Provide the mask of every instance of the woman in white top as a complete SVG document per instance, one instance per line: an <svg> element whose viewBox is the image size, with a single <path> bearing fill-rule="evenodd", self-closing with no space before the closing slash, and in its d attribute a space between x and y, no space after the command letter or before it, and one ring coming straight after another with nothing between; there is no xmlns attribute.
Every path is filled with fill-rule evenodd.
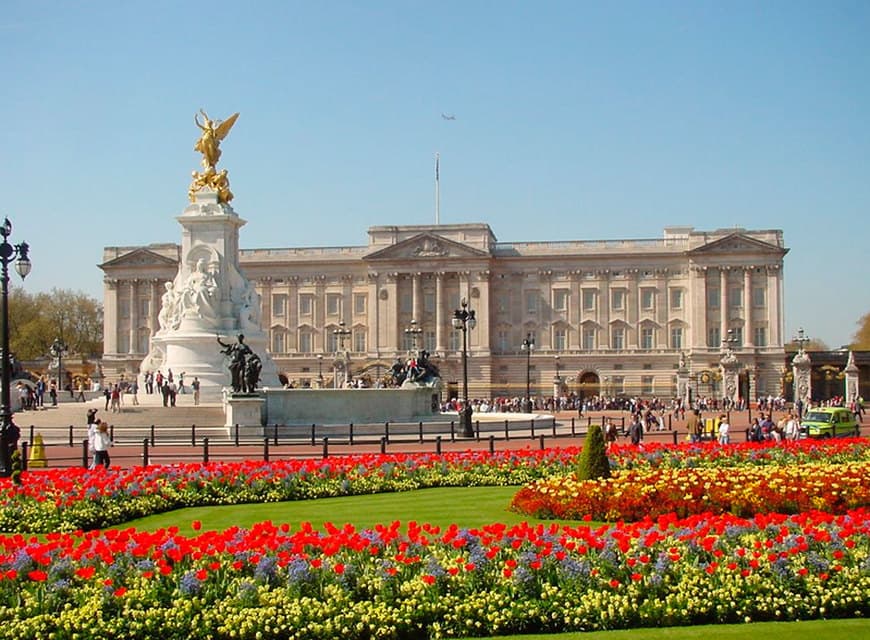
<svg viewBox="0 0 870 640"><path fill-rule="evenodd" d="M798 419L793 414L789 414L785 426L785 437L789 440L797 441L800 437L800 424Z"/></svg>
<svg viewBox="0 0 870 640"><path fill-rule="evenodd" d="M718 435L718 442L723 445L730 444L730 435L729 437L730 426L727 420L727 415L721 415L719 420Z"/></svg>

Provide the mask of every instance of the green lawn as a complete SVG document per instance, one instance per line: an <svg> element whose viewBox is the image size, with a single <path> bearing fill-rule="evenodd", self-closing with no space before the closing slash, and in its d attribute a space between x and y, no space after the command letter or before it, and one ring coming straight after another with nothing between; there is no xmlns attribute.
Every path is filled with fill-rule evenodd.
<svg viewBox="0 0 870 640"><path fill-rule="evenodd" d="M497 522L512 524L523 522L553 522L533 519L508 511L508 505L517 487L470 487L466 488L441 488L416 491L280 503L188 508L132 521L124 525L150 531L175 525L188 533L191 521L200 520L203 530L223 530L232 526L248 527L255 523L270 520L276 523L288 523L295 527L306 521L319 528L325 522L331 522L337 526L352 522L357 528L367 528L379 523L415 521L445 527L453 523L463 527L474 527ZM623 638L634 640L746 640L758 637L775 640L852 640L863 637L870 638L870 620L853 620L813 621L790 623L756 623L748 625L727 625L541 635L501 636L499 640L619 640Z"/></svg>

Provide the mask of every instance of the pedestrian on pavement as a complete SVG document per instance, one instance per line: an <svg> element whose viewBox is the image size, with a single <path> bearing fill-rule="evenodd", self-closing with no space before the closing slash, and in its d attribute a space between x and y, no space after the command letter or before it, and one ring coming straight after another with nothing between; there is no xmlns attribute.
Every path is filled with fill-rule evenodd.
<svg viewBox="0 0 870 640"><path fill-rule="evenodd" d="M104 386L104 391L105 405L104 410L108 412L111 399L111 395L112 391L109 386Z"/></svg>
<svg viewBox="0 0 870 640"><path fill-rule="evenodd" d="M719 444L726 445L730 443L730 425L727 418L727 415L723 414L724 415L720 415L719 421L718 434L718 440Z"/></svg>
<svg viewBox="0 0 870 640"><path fill-rule="evenodd" d="M96 430L94 441L94 448L95 452L94 463L94 467L102 465L105 469L110 467L110 458L108 450L112 444L108 426L105 422L99 421Z"/></svg>
<svg viewBox="0 0 870 640"><path fill-rule="evenodd" d="M193 395L194 405L198 406L200 402L200 382L196 376L195 376L191 385L193 391Z"/></svg>

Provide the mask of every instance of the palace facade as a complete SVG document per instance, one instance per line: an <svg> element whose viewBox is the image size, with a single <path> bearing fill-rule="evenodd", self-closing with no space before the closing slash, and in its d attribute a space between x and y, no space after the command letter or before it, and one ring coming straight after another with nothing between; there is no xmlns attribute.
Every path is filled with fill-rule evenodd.
<svg viewBox="0 0 870 640"><path fill-rule="evenodd" d="M742 397L782 393L784 357L783 259L787 252L781 230L665 228L661 239L530 242L499 242L487 223L456 224L370 227L366 246L241 249L240 266L262 296L262 325L269 335L272 356L283 378L297 385L331 385L337 370L346 368L353 378L377 379L415 347L425 349L441 371L448 396L457 397L462 376L462 331L453 327L452 318L464 299L475 313L476 326L468 332L468 375L471 397L525 396L527 384L533 397L567 393L671 397L677 394L677 367L683 354L695 395L720 397L719 360L726 337L742 367L740 382ZM179 244L157 244L135 247L106 247L103 254L105 335L104 372L109 378L136 374L156 331L164 283L175 278L180 258ZM524 340L535 344L532 350L522 350Z"/></svg>

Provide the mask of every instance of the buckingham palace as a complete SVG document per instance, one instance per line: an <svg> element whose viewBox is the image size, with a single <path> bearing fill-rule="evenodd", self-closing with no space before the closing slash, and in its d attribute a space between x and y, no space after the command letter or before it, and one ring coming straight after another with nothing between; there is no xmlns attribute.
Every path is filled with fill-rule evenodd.
<svg viewBox="0 0 870 640"><path fill-rule="evenodd" d="M564 240L541 242L499 242L488 223L370 227L366 244L360 246L241 249L239 264L261 296L261 322L282 381L298 386L333 385L339 366L353 379L378 380L411 351L424 348L440 370L446 396L455 397L462 372L463 334L451 322L464 301L477 320L467 335L469 393L470 397L525 396L527 384L533 397L565 394L673 397L677 392L677 368L683 362L696 395L720 395L719 363L725 341L741 364L740 391L743 398L781 393L784 361L783 260L786 253L782 230L719 229L705 232L689 227L666 227L660 239ZM109 378L136 375L158 326L162 291L179 269L180 245L170 243L104 249L104 372Z"/></svg>

